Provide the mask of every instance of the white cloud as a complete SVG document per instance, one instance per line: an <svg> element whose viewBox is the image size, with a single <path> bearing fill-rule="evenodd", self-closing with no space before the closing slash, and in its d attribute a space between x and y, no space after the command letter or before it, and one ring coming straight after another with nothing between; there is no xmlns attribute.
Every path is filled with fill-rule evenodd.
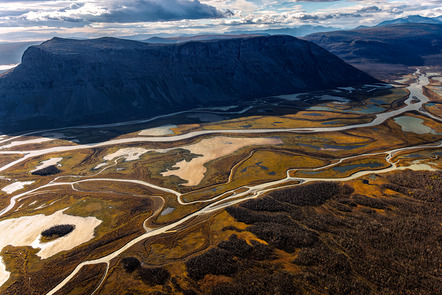
<svg viewBox="0 0 442 295"><path fill-rule="evenodd" d="M10 12L9 18L5 15L3 19L3 25L7 25L5 21L10 21L10 24L20 24L24 25L45 22L51 23L56 22L78 22L83 24L94 22L150 22L186 19L221 18L229 15L229 11L222 11L212 6L202 3L198 0L116 0L106 1L102 0L88 1L80 0L78 1L46 1L19 3L21 4L9 2L0 4L0 7Z"/></svg>
<svg viewBox="0 0 442 295"><path fill-rule="evenodd" d="M296 26L307 24L352 28L362 25L374 25L384 20L416 14L432 17L442 15L440 0L372 0L325 1L271 0L91 0L68 0L26 1L0 0L0 40L44 39L55 35L69 37L92 37L104 35L123 36L152 33L157 34L163 33L174 34L222 33L231 30L265 29Z"/></svg>

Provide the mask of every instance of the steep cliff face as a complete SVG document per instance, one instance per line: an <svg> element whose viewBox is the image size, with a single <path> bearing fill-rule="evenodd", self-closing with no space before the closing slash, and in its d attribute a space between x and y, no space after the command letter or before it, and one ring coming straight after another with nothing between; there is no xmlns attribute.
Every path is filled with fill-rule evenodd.
<svg viewBox="0 0 442 295"><path fill-rule="evenodd" d="M110 38L90 40L74 40L55 38L36 46L29 47L24 54L20 65L0 78L0 122L3 129L23 129L84 123L92 121L116 121L136 117L147 117L161 113L214 104L235 102L239 100L340 86L345 86L374 82L373 78L347 64L332 54L312 43L287 36L266 36L173 44L154 44Z"/></svg>

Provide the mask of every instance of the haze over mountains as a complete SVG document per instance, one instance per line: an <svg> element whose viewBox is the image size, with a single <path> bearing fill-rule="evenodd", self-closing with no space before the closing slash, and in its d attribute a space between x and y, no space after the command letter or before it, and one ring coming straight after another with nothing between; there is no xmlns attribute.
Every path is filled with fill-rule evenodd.
<svg viewBox="0 0 442 295"><path fill-rule="evenodd" d="M342 58L346 61L364 70L395 71L399 70L395 66L379 67L383 64L405 66L442 66L442 24L415 23L411 24L405 23L403 24L397 24L380 26L344 31L338 31L312 34L303 38L317 44Z"/></svg>
<svg viewBox="0 0 442 295"><path fill-rule="evenodd" d="M337 28L323 26L301 25L303 26L274 29L258 30L247 31L245 30L237 30L228 32L224 34L215 33L195 35L191 35L155 34L141 34L130 36L125 36L124 39L139 41L144 41L150 43L180 43L195 40L227 39L237 37L245 37L253 35L272 35L281 34L299 37L318 32L325 32L337 30ZM19 63L23 53L29 46L39 44L43 41L31 42L27 42L14 42L0 43L0 67ZM8 69L0 68L0 74Z"/></svg>
<svg viewBox="0 0 442 295"><path fill-rule="evenodd" d="M42 42L12 42L10 43L0 43L0 74L10 69L13 65L17 64L21 61L21 57L23 53L29 46L34 45L41 43Z"/></svg>
<svg viewBox="0 0 442 295"><path fill-rule="evenodd" d="M227 39L237 37L243 37L260 35L264 36L269 35L288 35L298 37L304 37L311 34L338 31L346 31L337 27L318 25L300 25L300 26L265 29L243 30L231 30L221 33L215 31L201 34L168 34L164 33L154 34L150 33L146 34L140 34L122 37L125 39L140 41L144 41L150 43L168 43L168 44L185 42L193 40L202 40ZM8 69L8 65L16 64L20 62L22 54L28 46L41 43L42 41L29 41L25 42L12 42L0 43L0 74ZM412 15L405 17L384 21L374 26L377 27L395 24L442 24L442 16L436 17L425 17L418 15ZM372 27L362 26L355 29L370 28Z"/></svg>
<svg viewBox="0 0 442 295"><path fill-rule="evenodd" d="M4 122L2 131L82 123L92 121L102 122L149 116L171 111L187 109L191 106L207 106L235 102L239 100L340 86L354 85L373 80L367 75L353 68L326 51L327 50L360 69L380 79L395 72L399 74L409 71L409 66L442 66L442 24L435 24L439 19L411 16L406 18L390 21L398 24L387 24L345 31L335 31L312 34L303 38L326 49L288 36L218 35L203 35L187 37L149 39L142 42L108 38L92 40L72 40L55 38L40 45L30 47L23 56L23 62L14 70L0 78L0 122ZM13 43L5 46L5 50L17 48L21 50L29 43ZM37 117L42 126L29 125ZM17 51L2 56L7 60L15 55ZM413 20L420 23L406 23ZM285 29L275 29L275 33Z"/></svg>
<svg viewBox="0 0 442 295"><path fill-rule="evenodd" d="M400 24L413 23L417 24L417 23L438 24L442 24L442 16L432 18L430 17L425 17L418 15L411 15L406 17L383 21L376 26L382 26L396 24Z"/></svg>
<svg viewBox="0 0 442 295"><path fill-rule="evenodd" d="M73 124L88 122L118 121L135 117L142 117L191 108L236 102L240 100L341 86L345 86L376 82L373 78L349 65L315 44L288 36L267 36L175 44L154 44L111 38L104 38L92 40L72 40L55 38L38 46L32 46L24 53L21 64L0 78L0 126L13 130ZM41 126L34 126L35 122L41 122Z"/></svg>

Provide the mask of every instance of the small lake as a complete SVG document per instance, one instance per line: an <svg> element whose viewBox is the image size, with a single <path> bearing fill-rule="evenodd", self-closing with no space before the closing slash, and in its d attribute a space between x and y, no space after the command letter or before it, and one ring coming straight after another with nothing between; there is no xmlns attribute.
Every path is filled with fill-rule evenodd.
<svg viewBox="0 0 442 295"><path fill-rule="evenodd" d="M307 110L320 111L335 111L334 109L327 107L318 106L315 106L307 108Z"/></svg>
<svg viewBox="0 0 442 295"><path fill-rule="evenodd" d="M163 216L171 213L176 209L172 207L168 207L166 208L162 211L160 215Z"/></svg>
<svg viewBox="0 0 442 295"><path fill-rule="evenodd" d="M373 105L371 106L364 107L361 109L356 111L356 112L364 114L370 114L379 113L385 111L385 109L381 107Z"/></svg>
<svg viewBox="0 0 442 295"><path fill-rule="evenodd" d="M422 158L423 156L419 154L411 154L407 155L403 156L403 157L408 158Z"/></svg>
<svg viewBox="0 0 442 295"><path fill-rule="evenodd" d="M368 162L370 163L360 164L352 164L344 166L338 166L333 168L332 170L337 171L341 173L347 172L357 168L377 168L385 166L381 163L377 162Z"/></svg>
<svg viewBox="0 0 442 295"><path fill-rule="evenodd" d="M399 117L393 119L397 124L401 126L403 132L412 132L418 134L438 134L432 128L427 126L423 124L424 120L423 119L407 116L403 116Z"/></svg>
<svg viewBox="0 0 442 295"><path fill-rule="evenodd" d="M341 121L328 121L330 122L326 122L320 123L323 125L332 125L341 123Z"/></svg>

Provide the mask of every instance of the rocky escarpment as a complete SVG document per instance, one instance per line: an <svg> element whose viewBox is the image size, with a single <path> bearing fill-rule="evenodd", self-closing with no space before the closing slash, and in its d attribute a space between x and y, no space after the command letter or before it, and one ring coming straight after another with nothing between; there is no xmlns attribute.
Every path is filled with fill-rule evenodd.
<svg viewBox="0 0 442 295"><path fill-rule="evenodd" d="M234 102L240 100L312 90L374 82L373 78L349 65L315 44L288 36L266 36L171 44L154 44L111 38L104 38L92 40L75 40L55 38L36 46L29 47L24 54L20 65L0 78L0 125L4 131L96 122L116 121L137 117L148 117L157 114L197 107Z"/></svg>

